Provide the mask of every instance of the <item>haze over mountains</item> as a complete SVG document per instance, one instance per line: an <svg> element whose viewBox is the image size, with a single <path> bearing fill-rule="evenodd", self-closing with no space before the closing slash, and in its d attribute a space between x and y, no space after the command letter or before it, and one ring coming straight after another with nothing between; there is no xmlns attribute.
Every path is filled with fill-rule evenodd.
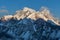
<svg viewBox="0 0 60 40"><path fill-rule="evenodd" d="M51 15L50 10L49 12L48 8L42 7L40 11L37 11L33 9L26 7L25 6L22 10L18 10L17 9L16 14L12 15L8 15L4 16L1 18L0 19L0 39L2 40L6 39L7 40L11 39L9 40L60 40L60 21Z"/></svg>

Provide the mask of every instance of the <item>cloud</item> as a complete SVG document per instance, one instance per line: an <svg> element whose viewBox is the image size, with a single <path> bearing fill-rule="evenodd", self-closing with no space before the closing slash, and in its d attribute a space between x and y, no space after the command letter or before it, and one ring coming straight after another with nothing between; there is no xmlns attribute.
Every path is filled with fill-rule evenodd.
<svg viewBox="0 0 60 40"><path fill-rule="evenodd" d="M0 6L1 9L2 7L2 9L7 7L5 6Z"/></svg>
<svg viewBox="0 0 60 40"><path fill-rule="evenodd" d="M2 12L8 13L8 10L4 9L2 9L1 11L0 9L0 13L4 13Z"/></svg>
<svg viewBox="0 0 60 40"><path fill-rule="evenodd" d="M8 11L6 7L7 6L0 6L0 13L8 13Z"/></svg>
<svg viewBox="0 0 60 40"><path fill-rule="evenodd" d="M5 16L3 15L8 15L9 13L9 11L6 6L0 6L0 17Z"/></svg>

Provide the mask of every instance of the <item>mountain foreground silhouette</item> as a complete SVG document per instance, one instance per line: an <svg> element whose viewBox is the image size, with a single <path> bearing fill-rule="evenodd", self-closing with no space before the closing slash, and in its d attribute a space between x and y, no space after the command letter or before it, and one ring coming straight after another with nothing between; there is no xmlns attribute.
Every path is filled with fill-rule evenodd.
<svg viewBox="0 0 60 40"><path fill-rule="evenodd" d="M1 18L0 19L0 39L3 40L60 40L60 22L54 17L53 17L48 9L49 8L42 7L40 11L37 11L33 9L26 7L25 7L21 10L16 11L16 14L14 15L8 15Z"/></svg>

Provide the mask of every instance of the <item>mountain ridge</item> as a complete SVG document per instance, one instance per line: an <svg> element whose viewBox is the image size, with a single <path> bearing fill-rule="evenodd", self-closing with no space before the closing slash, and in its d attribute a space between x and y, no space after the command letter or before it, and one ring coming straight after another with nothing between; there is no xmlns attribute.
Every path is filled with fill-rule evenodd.
<svg viewBox="0 0 60 40"><path fill-rule="evenodd" d="M33 9L26 7L25 7L21 10L16 11L16 14L14 15L9 15L3 17L1 18L4 19L4 17L5 17L5 20L9 19L13 17L13 18L17 18L18 20L22 19L26 17L26 18L30 18L34 20L39 19L37 18L41 18L45 20L45 21L50 20L54 22L55 24L60 25L58 20L54 17L53 17L48 9L44 7L42 7L40 11L37 11Z"/></svg>

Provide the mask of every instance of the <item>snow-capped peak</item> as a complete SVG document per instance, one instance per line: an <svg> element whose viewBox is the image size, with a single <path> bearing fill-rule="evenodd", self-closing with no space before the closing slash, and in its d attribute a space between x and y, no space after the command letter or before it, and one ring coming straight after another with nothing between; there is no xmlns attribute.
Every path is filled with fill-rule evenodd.
<svg viewBox="0 0 60 40"><path fill-rule="evenodd" d="M27 7L25 7L24 6L23 11L26 11L35 12L35 10Z"/></svg>
<svg viewBox="0 0 60 40"><path fill-rule="evenodd" d="M49 9L45 7L41 7L40 12L45 15L50 15L51 14Z"/></svg>
<svg viewBox="0 0 60 40"><path fill-rule="evenodd" d="M58 22L57 21L55 21L56 19L51 15L50 10L47 7L41 7L40 11L36 11L36 10L27 7L24 7L23 10L20 11L19 9L19 12L17 12L17 14L16 14L18 16L20 15L20 19L22 17L22 18L25 18L26 17L26 18L30 18L36 20L36 19L41 18L47 21L47 20L50 20L53 21L54 23L58 24ZM22 15L20 15L22 13ZM18 13L19 13L19 14ZM18 14L18 15L17 14ZM18 18L19 18L19 17Z"/></svg>
<svg viewBox="0 0 60 40"><path fill-rule="evenodd" d="M42 6L40 11L37 11L33 9L26 7L25 7L21 10L16 11L16 14L14 16L10 16L9 14L9 16L5 16L5 19L8 19L12 17L19 19L18 20L26 18L30 18L31 19L36 20L40 18L44 19L46 21L50 20L54 22L55 24L59 24L57 20L53 17L48 9L49 8L43 7Z"/></svg>

